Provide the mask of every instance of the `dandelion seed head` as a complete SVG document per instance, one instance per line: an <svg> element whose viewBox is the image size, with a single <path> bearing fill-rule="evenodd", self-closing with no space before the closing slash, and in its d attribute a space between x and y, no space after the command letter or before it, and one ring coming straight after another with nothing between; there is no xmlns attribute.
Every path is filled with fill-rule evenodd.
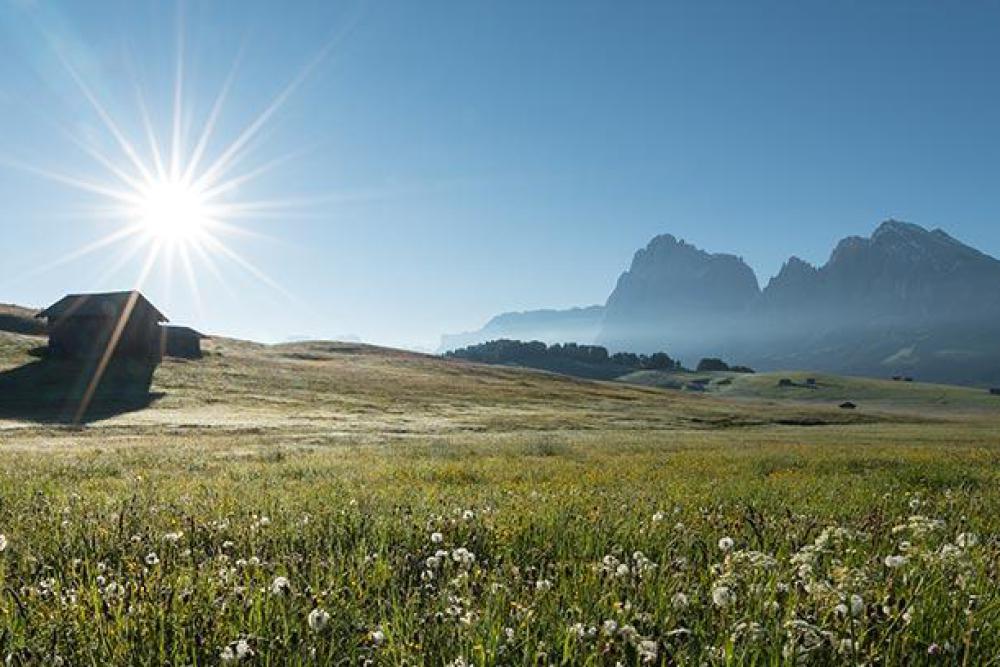
<svg viewBox="0 0 1000 667"><path fill-rule="evenodd" d="M723 608L730 606L736 602L736 594L727 586L716 586L712 592L712 596L713 604L718 607Z"/></svg>
<svg viewBox="0 0 1000 667"><path fill-rule="evenodd" d="M906 564L907 560L906 556L898 555L890 555L885 557L884 562L885 566L889 568L894 569L901 567Z"/></svg>
<svg viewBox="0 0 1000 667"><path fill-rule="evenodd" d="M291 591L291 585L289 579L283 576L276 576L272 582L270 589L273 595L285 595Z"/></svg>
<svg viewBox="0 0 1000 667"><path fill-rule="evenodd" d="M308 614L308 626L314 631L318 632L323 630L328 624L331 618L329 613L323 609L319 608L315 608Z"/></svg>

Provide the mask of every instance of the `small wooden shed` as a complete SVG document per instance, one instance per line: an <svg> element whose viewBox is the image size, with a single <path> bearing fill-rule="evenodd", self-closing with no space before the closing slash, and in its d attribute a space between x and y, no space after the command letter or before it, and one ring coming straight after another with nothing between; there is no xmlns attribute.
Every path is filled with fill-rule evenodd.
<svg viewBox="0 0 1000 667"><path fill-rule="evenodd" d="M209 337L189 327L168 325L161 325L161 348L163 356L188 359L198 359L202 358L201 341Z"/></svg>
<svg viewBox="0 0 1000 667"><path fill-rule="evenodd" d="M39 313L37 317L46 319L49 338L49 353L54 357L72 359L84 359L101 358L110 351L112 358L158 362L161 357L160 324L168 319L138 291L68 295Z"/></svg>

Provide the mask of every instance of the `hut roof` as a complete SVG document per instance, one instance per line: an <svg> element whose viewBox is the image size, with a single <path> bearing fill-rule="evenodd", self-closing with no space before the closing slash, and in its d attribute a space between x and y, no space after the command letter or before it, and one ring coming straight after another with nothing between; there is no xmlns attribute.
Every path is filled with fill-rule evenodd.
<svg viewBox="0 0 1000 667"><path fill-rule="evenodd" d="M167 322L167 318L140 293L135 291L83 294L72 294L64 297L38 314L38 318L58 319L75 316L117 317L124 311L130 298L136 297L135 308L151 311L157 322Z"/></svg>

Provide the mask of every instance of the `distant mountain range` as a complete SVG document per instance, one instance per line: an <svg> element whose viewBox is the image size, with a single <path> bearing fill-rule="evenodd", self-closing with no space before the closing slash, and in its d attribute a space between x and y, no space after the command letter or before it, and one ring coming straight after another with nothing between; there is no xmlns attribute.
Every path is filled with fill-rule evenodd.
<svg viewBox="0 0 1000 667"><path fill-rule="evenodd" d="M442 350L500 338L562 342L597 343L615 351L650 352L663 350L691 365L702 357L721 357L762 370L803 369L872 376L909 375L925 380L973 384L1000 384L1000 262L936 229L931 231L914 224L890 220L880 225L869 238L849 237L839 243L824 266L816 267L793 256L762 290L752 269L737 255L707 253L670 235L658 236L637 253L604 306L567 310L532 311L499 315L479 331L442 338Z"/></svg>

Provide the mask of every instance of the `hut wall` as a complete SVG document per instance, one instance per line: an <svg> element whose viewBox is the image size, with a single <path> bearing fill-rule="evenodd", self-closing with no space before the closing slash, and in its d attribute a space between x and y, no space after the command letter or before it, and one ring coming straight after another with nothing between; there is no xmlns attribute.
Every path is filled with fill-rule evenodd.
<svg viewBox="0 0 1000 667"><path fill-rule="evenodd" d="M49 329L49 347L52 354L58 357L81 359L100 357L105 353L118 324L117 317L70 316L57 321ZM115 349L114 357L154 361L160 359L159 327L154 314L143 311L135 311L122 331Z"/></svg>

